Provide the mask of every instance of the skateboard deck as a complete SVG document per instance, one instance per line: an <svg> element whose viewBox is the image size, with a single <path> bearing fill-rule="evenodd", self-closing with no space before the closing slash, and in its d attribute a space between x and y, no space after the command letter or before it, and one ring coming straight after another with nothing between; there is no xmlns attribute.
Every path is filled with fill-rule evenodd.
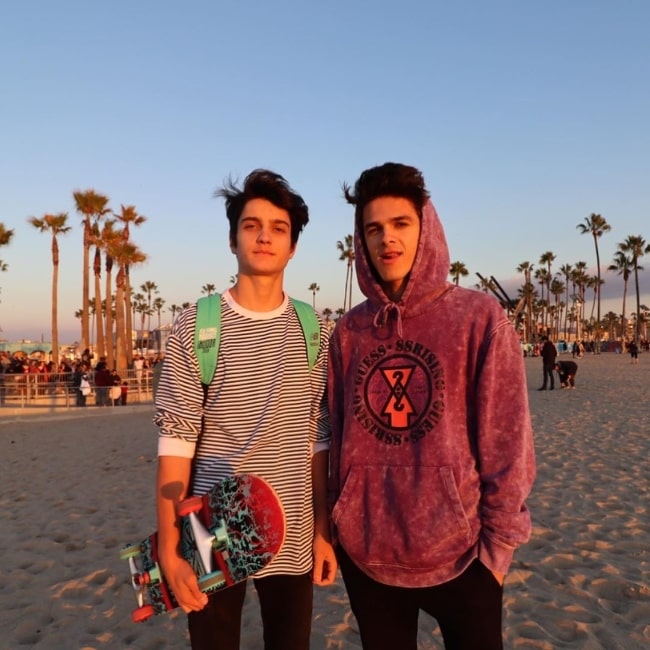
<svg viewBox="0 0 650 650"><path fill-rule="evenodd" d="M250 474L241 474L221 480L205 495L190 497L179 503L177 512L181 520L181 533L180 552L196 572L200 590L210 593L245 580L263 568L277 555L284 541L286 523L281 504L273 488L261 478ZM133 622L138 622L171 610L178 606L159 564L157 548L157 533L153 532L139 544L126 545L120 552L121 559L127 560L138 607L132 613Z"/></svg>

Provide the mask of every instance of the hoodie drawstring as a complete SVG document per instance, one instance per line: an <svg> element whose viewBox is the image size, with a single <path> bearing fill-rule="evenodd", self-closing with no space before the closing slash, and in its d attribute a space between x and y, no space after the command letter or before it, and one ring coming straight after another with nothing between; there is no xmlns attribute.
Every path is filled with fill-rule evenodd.
<svg viewBox="0 0 650 650"><path fill-rule="evenodd" d="M373 318L373 324L376 328L380 328L387 324L389 317L389 312L393 310L396 312L397 328L398 337L402 338L403 333L402 328L401 312L398 305L393 302L387 302L376 312Z"/></svg>

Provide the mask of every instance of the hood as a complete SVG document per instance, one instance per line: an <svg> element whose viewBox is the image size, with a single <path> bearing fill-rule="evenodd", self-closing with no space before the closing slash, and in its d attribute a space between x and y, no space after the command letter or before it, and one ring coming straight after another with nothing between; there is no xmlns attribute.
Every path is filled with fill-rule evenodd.
<svg viewBox="0 0 650 650"><path fill-rule="evenodd" d="M355 253L355 266L359 285L362 292L368 300L367 306L374 314L374 323L376 327L381 327L394 317L397 321L398 333L401 333L401 320L421 313L431 306L431 302L454 285L447 280L450 267L449 251L443 227L431 201L427 201L423 209L419 242L414 262L407 285L399 301L395 303L388 298L372 270L359 228L355 225L354 245Z"/></svg>

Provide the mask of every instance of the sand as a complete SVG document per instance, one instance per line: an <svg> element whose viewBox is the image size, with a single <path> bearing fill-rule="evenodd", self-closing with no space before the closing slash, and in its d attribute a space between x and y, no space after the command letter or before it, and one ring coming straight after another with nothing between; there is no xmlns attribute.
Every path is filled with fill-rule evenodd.
<svg viewBox="0 0 650 650"><path fill-rule="evenodd" d="M156 431L151 422L152 406L142 405L110 409L73 409L45 415L0 412L0 475L2 479L0 542L0 648L67 649L134 648L153 650L188 647L184 614L177 612L134 625L129 616L135 604L125 563L118 558L122 544L138 541L153 529ZM504 587L504 635L506 648L634 649L650 647L650 410L649 406L650 354L641 354L639 365L630 365L628 356L609 354L580 358L576 390L537 391L542 374L540 359L525 359L538 458L538 477L529 502L534 524L531 542L519 549ZM312 649L356 649L362 647L340 577L333 587L315 589ZM254 592L250 588L243 619L243 649L251 650L263 647ZM420 649L443 648L434 619L421 615L419 645Z"/></svg>

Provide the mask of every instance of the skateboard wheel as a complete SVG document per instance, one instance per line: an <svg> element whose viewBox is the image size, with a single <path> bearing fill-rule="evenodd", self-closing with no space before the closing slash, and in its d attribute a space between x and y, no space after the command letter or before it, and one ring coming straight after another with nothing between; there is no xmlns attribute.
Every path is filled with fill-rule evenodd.
<svg viewBox="0 0 650 650"><path fill-rule="evenodd" d="M177 511L179 516L183 517L196 512L200 511L203 505L201 496L192 496L180 502L178 506Z"/></svg>
<svg viewBox="0 0 650 650"><path fill-rule="evenodd" d="M132 557L135 557L141 554L140 546L131 544L123 547L120 551L120 559L126 560Z"/></svg>
<svg viewBox="0 0 650 650"><path fill-rule="evenodd" d="M202 576L198 579L198 584L201 591L208 592L218 589L226 584L225 578L223 572L219 571L209 573Z"/></svg>
<svg viewBox="0 0 650 650"><path fill-rule="evenodd" d="M142 622L147 620L151 617L155 615L155 608L151 605L145 605L136 609L132 613L132 619L134 623Z"/></svg>
<svg viewBox="0 0 650 650"><path fill-rule="evenodd" d="M152 582L149 572L142 573L136 574L133 576L133 582L135 586L141 587Z"/></svg>

